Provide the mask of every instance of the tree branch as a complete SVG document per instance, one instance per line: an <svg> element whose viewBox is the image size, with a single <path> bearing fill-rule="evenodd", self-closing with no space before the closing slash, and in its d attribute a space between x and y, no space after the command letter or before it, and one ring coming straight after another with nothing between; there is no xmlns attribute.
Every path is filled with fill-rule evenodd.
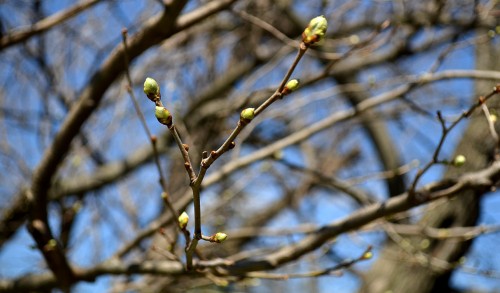
<svg viewBox="0 0 500 293"><path fill-rule="evenodd" d="M68 9L54 14L34 24L28 28L16 30L0 38L0 51L6 48L14 45L24 41L35 35L42 33L63 22L77 15L85 10L102 1L103 0L90 0L88 1L79 3Z"/></svg>

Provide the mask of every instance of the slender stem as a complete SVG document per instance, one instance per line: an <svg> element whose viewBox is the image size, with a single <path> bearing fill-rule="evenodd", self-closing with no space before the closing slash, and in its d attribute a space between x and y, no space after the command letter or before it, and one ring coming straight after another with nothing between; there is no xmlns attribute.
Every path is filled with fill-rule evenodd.
<svg viewBox="0 0 500 293"><path fill-rule="evenodd" d="M439 163L438 157L443 145L446 138L450 131L456 127L459 122L467 118L479 107L480 107L488 100L496 94L500 93L500 84L497 84L494 88L488 95L479 97L477 102L470 106L468 110L463 112L461 116L457 119L447 128L443 118L440 112L437 113L438 118L442 128L442 134L439 142L434 152L432 160L426 164L423 168L418 171L412 183L408 193L409 195L409 199L411 200L415 199L416 193L415 191L419 180L433 165Z"/></svg>
<svg viewBox="0 0 500 293"><path fill-rule="evenodd" d="M203 154L201 162L201 167L198 176L194 178L194 172L192 169L187 152L185 157L181 141L176 139L186 162L186 168L190 174L193 197L195 224L194 236L186 252L187 269L192 269L192 256L200 239L204 239L201 230L201 212L200 195L201 185L207 170L215 160L234 146L234 141L246 125L252 121L240 118L235 128L224 142L216 151L212 151L209 156L205 151ZM304 55L308 48L305 43L301 42L299 49L294 61L290 67L275 93L256 109L253 116L256 116L277 100L283 96L283 90L287 82L301 59ZM176 129L173 127L168 127L171 128ZM191 167L189 171L188 167Z"/></svg>
<svg viewBox="0 0 500 293"><path fill-rule="evenodd" d="M495 128L494 122L488 108L484 103L482 106L482 109L486 117L487 122L488 122L490 133L495 142L495 158L498 158L500 143L500 139L498 134Z"/></svg>
<svg viewBox="0 0 500 293"><path fill-rule="evenodd" d="M169 210L175 217L176 219L180 216L173 206L170 200L170 197L167 190L166 180L162 170L160 161L159 157L159 153L157 145L157 138L152 135L147 124L136 97L132 89L133 88L130 74L129 65L129 61L127 39L127 30L123 28L122 35L122 40L124 48L125 73L128 84L127 89L132 101L137 115L140 119L142 126L146 133L151 143L153 150L153 155L156 167L158 171L160 184L163 191L162 198L165 204ZM179 225L174 225L176 226L180 229Z"/></svg>
<svg viewBox="0 0 500 293"><path fill-rule="evenodd" d="M208 168L204 168L203 162L207 157L207 152L203 152L202 157L202 161L200 170L198 175L195 181L192 185L193 201L194 208L195 226L194 234L193 238L200 239L202 235L201 228L201 209L200 198L201 184Z"/></svg>
<svg viewBox="0 0 500 293"><path fill-rule="evenodd" d="M193 189L194 214L195 212L195 227L194 234L193 238L198 239L202 238L201 237L201 206L200 201L201 203L200 196L200 189L198 186L194 186Z"/></svg>
<svg viewBox="0 0 500 293"><path fill-rule="evenodd" d="M129 60L127 40L127 35L128 33L126 29L122 29L122 41L124 48L125 75L128 83L127 90L130 96L134 106L135 111L141 122L142 126L146 133L149 139L152 137L151 133L148 127L144 116L141 110L132 88L133 83L131 79L129 67Z"/></svg>
<svg viewBox="0 0 500 293"><path fill-rule="evenodd" d="M190 179L192 184L196 179L196 176L194 170L193 170L190 158L188 151L188 145L184 144L181 139L177 129L173 123L172 125L168 127L178 146L185 162L185 167Z"/></svg>
<svg viewBox="0 0 500 293"><path fill-rule="evenodd" d="M209 166L219 157L226 152L234 145L234 141L239 134L243 129L249 122L241 119L238 122L236 127L222 145L215 151L211 152L210 156L207 158L202 160L202 168L200 169L208 169ZM201 184L203 177L198 176L197 180L196 181L197 184Z"/></svg>
<svg viewBox="0 0 500 293"><path fill-rule="evenodd" d="M298 52L293 62L279 86L275 92L254 111L254 115L255 117L262 112L273 103L284 95L282 93L287 82L294 71L299 62L304 55L308 48L305 43L301 42ZM247 124L251 122L246 120L240 119L236 127L225 141L217 151L213 151L208 158L202 160L202 169L207 168L221 155L229 150L233 144L235 139ZM202 178L198 177L196 181L201 185Z"/></svg>
<svg viewBox="0 0 500 293"><path fill-rule="evenodd" d="M198 239L194 237L190 243L186 250L186 265L188 270L191 270L193 267L192 261L193 259L193 254L195 253L196 249L199 239Z"/></svg>
<svg viewBox="0 0 500 293"><path fill-rule="evenodd" d="M255 110L254 115L257 116L273 103L278 99L282 97L282 92L287 82L291 76L297 65L307 50L309 48L302 42L299 47L299 49L295 59L293 63L286 74L277 90L273 93L273 95L264 102Z"/></svg>
<svg viewBox="0 0 500 293"><path fill-rule="evenodd" d="M300 42L299 49L296 57L294 61L283 79L278 89L278 92L282 92L287 82L288 81L299 62L305 53L307 51L308 47L304 42Z"/></svg>

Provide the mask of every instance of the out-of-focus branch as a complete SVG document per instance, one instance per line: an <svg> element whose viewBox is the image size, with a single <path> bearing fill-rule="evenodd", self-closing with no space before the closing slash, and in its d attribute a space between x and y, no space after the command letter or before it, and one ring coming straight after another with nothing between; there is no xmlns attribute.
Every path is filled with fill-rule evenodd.
<svg viewBox="0 0 500 293"><path fill-rule="evenodd" d="M417 185L419 180L431 167L439 162L438 157L449 132L458 125L459 122L471 116L472 114L477 108L482 106L487 101L494 96L500 93L500 84L495 86L492 92L485 96L478 97L478 101L471 106L465 111L464 111L460 117L451 123L451 125L447 126L439 111L437 115L442 127L442 134L439 142L435 150L431 161L430 161L421 169L419 169L410 187L409 191L410 195L414 195L413 191L414 191Z"/></svg>
<svg viewBox="0 0 500 293"><path fill-rule="evenodd" d="M281 280L285 280L293 278L314 278L322 276L331 275L339 272L340 270L348 268L361 261L369 259L372 257L371 246L370 246L358 257L354 259L344 261L332 267L320 270L302 273L278 274L269 273L261 272L251 272L246 274L245 277Z"/></svg>
<svg viewBox="0 0 500 293"><path fill-rule="evenodd" d="M310 234L302 240L294 244L286 246L273 253L258 257L233 261L231 259L215 261L199 261L194 265L201 268L210 267L219 267L224 269L220 272L230 275L239 275L254 271L270 270L289 262L293 261L306 254L316 249L330 239L342 234L359 228L380 218L402 212L444 197L450 197L466 190L474 190L480 192L486 192L496 185L500 179L500 162L496 161L488 168L475 172L465 174L454 180L447 179L427 185L416 191L420 195L417 200L410 200L408 192L392 198L384 202L375 204L362 208L348 216L312 231L306 229ZM146 261L135 264L124 264L113 258L91 269L74 271L77 279L90 281L99 276L111 274L123 274L146 273L164 275L174 275L188 273L180 262L172 261L152 262ZM52 287L57 283L51 274L43 274L24 277L21 279L0 281L0 291L5 292Z"/></svg>
<svg viewBox="0 0 500 293"><path fill-rule="evenodd" d="M29 198L33 198L33 211L30 215L29 230L43 254L49 266L61 283L63 289L68 290L73 280L72 272L62 251L52 235L47 217L48 192L53 178L60 164L66 156L72 141L78 134L83 124L98 106L106 90L125 68L124 59L124 49L121 45L114 50L98 72L93 75L88 86L84 91L64 122L50 147L43 156L41 162L34 172L32 187L29 192ZM170 4L163 14L149 21L145 26L142 32L131 38L128 52L130 60L138 56L148 48L179 31L179 27L188 27L207 16L229 6L234 1L224 1L212 2L209 8L204 7L189 14L183 20L175 21L186 3L186 1L177 1ZM46 245L50 245L49 250Z"/></svg>
<svg viewBox="0 0 500 293"><path fill-rule="evenodd" d="M127 264L113 259L112 260L105 262L90 269L83 269L75 271L76 279L83 281L94 281L96 277L103 275L123 275L144 274L167 275L177 275L186 273L182 263L175 261L143 261L136 263L131 263ZM0 280L0 292L25 292L34 290L49 289L54 288L57 284L52 274L43 274L39 275L27 276L11 281L5 280Z"/></svg>
<svg viewBox="0 0 500 293"><path fill-rule="evenodd" d="M417 191L420 195L418 200L410 199L409 194L407 193L394 197L382 203L377 203L361 209L342 219L322 227L312 234L297 243L282 248L276 252L262 257L238 261L233 265L227 267L226 272L230 274L241 273L258 270L267 270L272 269L294 260L316 249L328 240L341 234L361 227L375 220L385 216L392 215L435 200L445 197L449 197L466 190L474 190L480 192L486 192L496 185L500 177L500 162L497 161L487 168L478 172L465 174L455 180L450 184L450 180L446 180L425 186Z"/></svg>
<svg viewBox="0 0 500 293"><path fill-rule="evenodd" d="M66 10L61 11L38 22L25 29L14 30L14 31L5 35L0 38L0 51L8 47L24 41L35 35L42 33L63 22L75 16L103 0L90 0L85 2L81 2Z"/></svg>
<svg viewBox="0 0 500 293"><path fill-rule="evenodd" d="M228 174L239 168L246 166L260 159L271 155L276 151L303 140L327 128L336 123L352 118L355 114L374 107L408 93L412 88L405 85L364 101L357 107L357 111L353 110L339 112L323 120L272 144L258 151L230 162L206 177L203 182L203 188L215 183ZM76 178L67 178L64 182L60 182L50 197L56 199L72 194L83 193L99 188L116 180L148 161L152 158L152 152L149 148L140 149L123 161L109 163L99 168L91 176L80 176ZM435 73L427 73L419 76L409 77L409 81L420 86L437 81L458 78L469 78L487 80L500 80L500 73L495 71L469 70L448 70ZM17 200L12 207L5 212L0 223L0 243L8 239L17 229L24 220L29 210L28 205L30 201L25 191L16 196Z"/></svg>
<svg viewBox="0 0 500 293"><path fill-rule="evenodd" d="M458 227L442 228L438 228L427 226L415 225L397 224L387 223L387 225L390 229L399 234L410 235L419 235L431 238L438 239L442 239L455 238L460 239L464 241L469 240L478 236L490 233L496 233L500 231L500 226L496 225L488 226L487 225L468 227Z"/></svg>
<svg viewBox="0 0 500 293"><path fill-rule="evenodd" d="M421 86L429 83L452 78L464 78L468 73L479 78L484 78L492 80L498 80L500 73L492 71L471 71L453 70L451 71L445 71L434 74L426 74L414 77L409 79L409 83L380 94L359 103L356 107L335 113L330 116L277 141L276 142L250 154L228 163L215 172L205 178L204 184L208 185L212 184L237 169L241 168L259 160L270 156L275 152L295 144L308 138L317 133L327 129L337 123L345 121L355 117L365 111L396 99Z"/></svg>

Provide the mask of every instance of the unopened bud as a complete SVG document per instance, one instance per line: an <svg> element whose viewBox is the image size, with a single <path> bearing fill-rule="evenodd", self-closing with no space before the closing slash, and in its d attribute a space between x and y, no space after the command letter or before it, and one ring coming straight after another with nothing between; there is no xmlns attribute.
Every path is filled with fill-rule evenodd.
<svg viewBox="0 0 500 293"><path fill-rule="evenodd" d="M304 43L307 45L311 45L320 41L323 40L326 33L327 27L327 21L325 17L323 16L319 16L314 18L309 22L309 24L302 34L302 38Z"/></svg>
<svg viewBox="0 0 500 293"><path fill-rule="evenodd" d="M240 115L241 119L248 120L246 121L250 121L255 117L254 110L256 109L252 108L247 108L242 111Z"/></svg>
<svg viewBox="0 0 500 293"><path fill-rule="evenodd" d="M169 196L167 192L162 192L161 194L161 198L164 200L168 200Z"/></svg>
<svg viewBox="0 0 500 293"><path fill-rule="evenodd" d="M51 239L45 244L44 248L46 251L50 251L56 249L57 245L57 241L55 239Z"/></svg>
<svg viewBox="0 0 500 293"><path fill-rule="evenodd" d="M79 212L81 210L82 206L83 205L79 202L77 202L73 204L72 208L75 213Z"/></svg>
<svg viewBox="0 0 500 293"><path fill-rule="evenodd" d="M189 217L187 213L185 212L184 212L179 216L178 220L180 228L182 229L186 228L187 225L189 221Z"/></svg>
<svg viewBox="0 0 500 293"><path fill-rule="evenodd" d="M460 167L464 165L466 161L466 157L462 155L458 155L458 157L457 155L453 161L453 165L456 167Z"/></svg>
<svg viewBox="0 0 500 293"><path fill-rule="evenodd" d="M373 253L370 251L365 252L362 256L362 259L367 260L372 258L373 257Z"/></svg>
<svg viewBox="0 0 500 293"><path fill-rule="evenodd" d="M300 81L301 80L295 79L290 79L286 84L282 92L283 96L284 95L288 94L298 89Z"/></svg>
<svg viewBox="0 0 500 293"><path fill-rule="evenodd" d="M164 107L160 106L156 106L155 111L155 115L158 121L162 124L169 126L172 124L172 117L169 111Z"/></svg>
<svg viewBox="0 0 500 293"><path fill-rule="evenodd" d="M215 234L214 239L216 242L221 243L226 240L227 236L227 234L220 232L219 232Z"/></svg>
<svg viewBox="0 0 500 293"><path fill-rule="evenodd" d="M144 92L150 100L154 101L159 98L160 93L160 89L158 83L153 78L147 77L144 83L144 89L143 87Z"/></svg>

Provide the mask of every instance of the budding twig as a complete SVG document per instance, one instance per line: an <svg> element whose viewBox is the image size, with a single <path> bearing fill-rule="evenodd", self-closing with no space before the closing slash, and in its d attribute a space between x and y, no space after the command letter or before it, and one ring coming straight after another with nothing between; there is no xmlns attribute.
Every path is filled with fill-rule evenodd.
<svg viewBox="0 0 500 293"><path fill-rule="evenodd" d="M149 99L155 103L156 107L155 115L160 123L167 125L179 147L185 162L185 167L190 179L190 184L193 194L194 216L194 232L193 239L186 242L186 265L188 270L192 269L193 254L195 253L198 242L202 240L219 243L224 241L228 236L224 233L220 232L210 236L203 236L201 229L201 212L200 197L201 185L207 170L217 158L235 146L235 140L242 130L247 125L259 114L277 100L292 92L298 88L299 81L295 79L289 80L297 65L309 47L314 44L321 41L325 36L327 25L327 21L322 15L311 20L304 32L302 42L300 43L298 52L294 60L277 89L271 96L256 109L252 108L247 108L241 112L239 121L233 131L224 142L217 150L203 153L198 176L195 175L189 155L187 145L183 144L181 139L175 126L170 112L162 105L160 90L158 84L151 78L147 78L144 84L144 91ZM187 222L183 223L179 217L180 228L188 235L186 228Z"/></svg>
<svg viewBox="0 0 500 293"><path fill-rule="evenodd" d="M153 150L153 155L156 167L158 172L160 185L163 191L162 196L163 201L169 210L174 216L175 218L179 217L178 213L173 206L170 200L170 197L167 190L166 180L162 170L160 161L159 157L159 153L157 145L157 140L156 136L152 135L150 130L146 123L145 118L141 110L136 97L132 89L133 86L130 74L129 66L129 62L127 40L127 30L123 28L122 33L122 41L124 48L125 73L128 84L127 90L132 101L137 115L140 119L142 126L146 133L151 143ZM159 98L160 96L159 88L155 81L154 83L148 83L148 86L153 86L147 90L148 93L155 91L156 93L154 96ZM156 89L154 87L156 83ZM151 95L148 95L148 99ZM166 114L162 112L161 114Z"/></svg>
<svg viewBox="0 0 500 293"><path fill-rule="evenodd" d="M454 129L458 124L458 123L467 118L478 108L483 106L485 102L495 95L500 93L500 84L497 84L489 94L485 96L480 96L477 101L477 102L470 106L468 110L464 111L460 117L453 122L452 122L450 126L446 126L446 122L439 111L437 113L437 117L441 125L442 129L442 134L438 145L435 150L431 161L426 164L423 168L418 171L414 179L408 192L410 200L416 200L416 195L415 190L420 179L432 166L440 162L438 158L443 145L446 138L450 131Z"/></svg>

